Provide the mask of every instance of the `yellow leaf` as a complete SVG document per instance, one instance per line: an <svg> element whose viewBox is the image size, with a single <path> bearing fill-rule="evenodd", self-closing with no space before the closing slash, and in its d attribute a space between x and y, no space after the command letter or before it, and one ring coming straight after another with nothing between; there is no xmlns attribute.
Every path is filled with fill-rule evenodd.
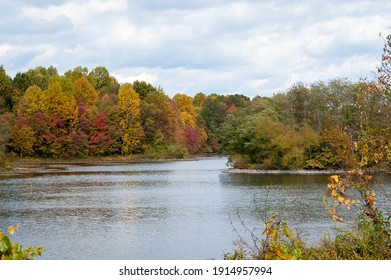
<svg viewBox="0 0 391 280"><path fill-rule="evenodd" d="M367 175L366 174L365 179L369 181L372 180L373 176L369 175Z"/></svg>
<svg viewBox="0 0 391 280"><path fill-rule="evenodd" d="M340 182L339 181L339 176L338 175L334 175L329 178L336 183Z"/></svg>
<svg viewBox="0 0 391 280"><path fill-rule="evenodd" d="M12 235L15 233L15 227L13 226L9 226L8 228L8 232L11 236Z"/></svg>

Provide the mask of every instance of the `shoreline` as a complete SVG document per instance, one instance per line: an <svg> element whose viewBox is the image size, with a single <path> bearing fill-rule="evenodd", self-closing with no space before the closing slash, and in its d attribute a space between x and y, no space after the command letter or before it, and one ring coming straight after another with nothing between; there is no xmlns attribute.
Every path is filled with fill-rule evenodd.
<svg viewBox="0 0 391 280"><path fill-rule="evenodd" d="M12 163L13 167L9 169L0 169L0 177L8 177L24 175L29 173L36 174L50 172L63 172L67 170L67 166L77 165L80 166L92 166L115 165L120 165L144 163L157 163L181 161L194 161L205 158L217 155L214 154L199 154L197 155L192 155L185 158L158 158L143 156L128 156L108 157L96 158L74 159L51 159L31 158L15 159Z"/></svg>
<svg viewBox="0 0 391 280"><path fill-rule="evenodd" d="M297 175L339 175L344 174L349 171L347 170L338 169L320 170L302 170L304 169L298 170L269 170L247 169L243 169L229 168L231 169L227 169L223 172L227 173L236 174L272 174L279 175L277 174L286 175L290 175L288 174ZM367 174L391 174L391 170L380 169L378 170L366 170Z"/></svg>
<svg viewBox="0 0 391 280"><path fill-rule="evenodd" d="M185 158L158 158L143 156L127 156L107 157L95 158L73 159L53 159L31 158L15 159L13 162L13 167L10 169L0 169L0 177L8 177L24 175L29 173L36 174L50 172L63 172L67 170L67 166L77 165L82 166L124 165L128 164L149 163L177 162L184 161L193 161L216 156L220 156L217 154L198 154L194 155L191 155ZM318 170L306 170L302 169L296 170L276 170L254 169L249 169L227 168L222 171L223 173L236 174L246 174L295 175L340 175L345 173L348 171L340 169ZM378 174L391 174L390 170L379 169L381 170L371 170L367 173Z"/></svg>
<svg viewBox="0 0 391 280"><path fill-rule="evenodd" d="M269 170L247 169L240 169L232 168L224 171L225 173L236 174L272 174L279 175L277 174L286 175L290 175L288 174L297 175L319 175L342 174L346 172L347 171L341 170Z"/></svg>

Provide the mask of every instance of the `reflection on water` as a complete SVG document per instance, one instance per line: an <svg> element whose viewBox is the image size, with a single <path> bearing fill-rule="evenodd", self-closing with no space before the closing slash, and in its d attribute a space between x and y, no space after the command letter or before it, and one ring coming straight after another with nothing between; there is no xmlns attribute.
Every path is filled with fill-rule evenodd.
<svg viewBox="0 0 391 280"><path fill-rule="evenodd" d="M226 158L208 158L197 161L187 161L106 166L81 166L73 165L57 167L57 171L50 170L42 174L36 173L17 178L7 178L0 180L0 227L4 230L9 224L20 224L22 228L15 234L15 240L25 245L35 244L45 247L44 259L205 259L214 258L221 259L224 253L233 251L233 241L238 239L233 226L245 237L249 236L241 225L240 216L247 226L256 233L261 233L263 224L261 217L264 211L278 211L289 223L292 227L300 230L304 239L310 243L319 239L322 235L333 227L322 208L322 197L327 181L327 175L282 175L232 174L223 172L226 168Z"/></svg>

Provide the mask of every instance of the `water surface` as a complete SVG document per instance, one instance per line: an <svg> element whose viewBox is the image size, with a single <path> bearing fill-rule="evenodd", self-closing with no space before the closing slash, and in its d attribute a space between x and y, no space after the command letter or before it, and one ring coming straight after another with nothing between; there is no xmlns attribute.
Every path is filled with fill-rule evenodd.
<svg viewBox="0 0 391 280"><path fill-rule="evenodd" d="M278 211L282 217L288 221L292 228L300 230L303 238L310 243L316 242L322 235L333 227L322 207L322 197L327 181L328 175L227 174L226 158L215 158L187 161L93 166L63 165L60 170L29 174L16 178L0 178L0 227L3 231L8 225L17 224L21 226L13 238L24 245L40 245L46 249L41 259L221 259L225 253L231 252L235 248L233 242L238 240L238 233L247 241L252 240L245 227L259 236L263 229L262 215L267 211Z"/></svg>

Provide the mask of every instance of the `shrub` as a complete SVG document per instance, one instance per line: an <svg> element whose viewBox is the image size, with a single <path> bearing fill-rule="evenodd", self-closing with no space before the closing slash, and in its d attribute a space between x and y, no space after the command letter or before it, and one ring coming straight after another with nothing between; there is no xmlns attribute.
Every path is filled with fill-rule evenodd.
<svg viewBox="0 0 391 280"><path fill-rule="evenodd" d="M382 259L387 260L391 259L391 241L390 214L385 215L376 208L376 194L373 187L374 179L370 176L361 171L350 171L344 177L335 175L330 177L330 182L325 193L324 202L332 220L350 226L350 230L341 230L334 238L324 237L317 245L310 247L306 246L299 236L293 234L287 223L279 218L277 213L270 213L270 218L265 222L263 236L255 246L251 247L246 242L247 248L241 247L232 254L226 254L224 259L251 259L274 260L300 259L323 260L377 260ZM356 220L350 223L344 220L338 213L338 208L357 208L359 216Z"/></svg>
<svg viewBox="0 0 391 280"><path fill-rule="evenodd" d="M42 255L43 247L35 247L31 246L25 249L21 245L17 243L13 243L8 235L4 234L0 231L0 260L30 260ZM18 226L8 226L8 234L13 235Z"/></svg>

